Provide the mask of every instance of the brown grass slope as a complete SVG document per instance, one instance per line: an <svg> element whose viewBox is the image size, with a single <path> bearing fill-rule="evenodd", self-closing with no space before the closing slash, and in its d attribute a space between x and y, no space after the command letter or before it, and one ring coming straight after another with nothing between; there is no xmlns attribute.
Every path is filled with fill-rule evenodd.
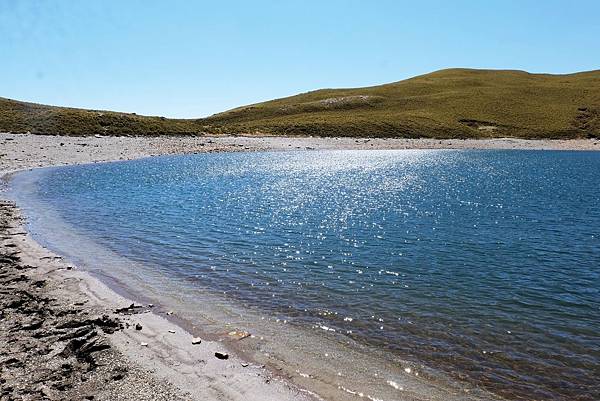
<svg viewBox="0 0 600 401"><path fill-rule="evenodd" d="M239 108L209 117L203 122L230 132L234 132L329 136L341 135L347 136L456 137L498 137L503 136L557 138L600 137L600 70L566 75L532 74L521 71L493 70L448 69L385 85L352 89L325 89Z"/></svg>
<svg viewBox="0 0 600 401"><path fill-rule="evenodd" d="M344 89L325 89L238 108L203 119L171 119L141 116L135 114L46 106L0 98L0 131L72 135L111 135L240 134L406 137L487 137L564 138L600 137L600 70L566 75L532 74L522 71L494 70L450 69L439 71L394 83L366 88Z"/></svg>
<svg viewBox="0 0 600 401"><path fill-rule="evenodd" d="M169 119L162 117L156 117L140 116L133 113L125 113L49 106L0 98L0 132L24 133L29 132L39 134L85 136L86 135L157 135L180 134L195 134L200 130L197 120Z"/></svg>

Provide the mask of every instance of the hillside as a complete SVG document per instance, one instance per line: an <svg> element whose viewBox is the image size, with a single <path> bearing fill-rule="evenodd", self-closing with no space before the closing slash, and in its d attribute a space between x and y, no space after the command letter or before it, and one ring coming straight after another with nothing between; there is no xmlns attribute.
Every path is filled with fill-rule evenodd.
<svg viewBox="0 0 600 401"><path fill-rule="evenodd" d="M532 74L521 71L451 69L443 70L390 84L364 88L346 89L325 89L238 108L202 119L180 120L140 116L133 114L43 106L0 98L0 131L79 135L93 134L116 135L200 134L205 133L336 136L420 137L492 137L555 138L600 137L600 70L566 75Z"/></svg>
<svg viewBox="0 0 600 401"><path fill-rule="evenodd" d="M461 137L515 136L520 137L600 137L600 70L567 75L532 74L520 71L449 69L386 85L353 89L325 89L239 108L212 116L204 121L232 132L260 132L278 134L331 136L336 135L352 136Z"/></svg>
<svg viewBox="0 0 600 401"><path fill-rule="evenodd" d="M190 134L199 132L198 120L191 120L167 119L163 117L154 117L140 116L133 113L125 113L49 106L0 98L0 132L24 133L29 132L38 134L67 135L79 136L88 135L152 135L175 134Z"/></svg>

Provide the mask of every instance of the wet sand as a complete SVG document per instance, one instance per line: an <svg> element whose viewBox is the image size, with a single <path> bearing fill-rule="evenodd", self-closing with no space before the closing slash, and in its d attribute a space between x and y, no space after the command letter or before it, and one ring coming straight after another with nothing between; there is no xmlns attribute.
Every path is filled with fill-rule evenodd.
<svg viewBox="0 0 600 401"><path fill-rule="evenodd" d="M137 305L117 294L100 281L37 244L24 230L17 206L7 201L0 201L0 281L2 293L0 299L0 400L10 399L191 400L295 400L314 399L309 392L291 384L263 366L242 359L231 351L234 339L219 341L203 339L200 344L192 344L193 335L173 323L172 317L147 305ZM530 141L507 139L483 140L462 140L318 138L246 137L156 137L152 138L110 137L68 137L0 134L0 177L5 177L12 172L39 167L141 158L154 155L225 151L240 151L318 149L403 149L408 148L593 150L599 148L600 141L590 140L564 141ZM229 354L227 359L216 358L216 352Z"/></svg>

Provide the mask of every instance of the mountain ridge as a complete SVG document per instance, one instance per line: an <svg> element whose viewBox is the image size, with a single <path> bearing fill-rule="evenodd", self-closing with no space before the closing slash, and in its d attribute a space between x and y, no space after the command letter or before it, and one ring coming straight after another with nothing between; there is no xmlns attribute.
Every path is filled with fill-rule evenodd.
<svg viewBox="0 0 600 401"><path fill-rule="evenodd" d="M390 137L479 138L502 137L539 138L573 138L600 137L600 70L557 75L513 70L494 70L450 68L386 84L360 88L322 89L239 107L199 119L173 119L107 111L48 106L0 98L0 131L72 135L191 135L216 134Z"/></svg>

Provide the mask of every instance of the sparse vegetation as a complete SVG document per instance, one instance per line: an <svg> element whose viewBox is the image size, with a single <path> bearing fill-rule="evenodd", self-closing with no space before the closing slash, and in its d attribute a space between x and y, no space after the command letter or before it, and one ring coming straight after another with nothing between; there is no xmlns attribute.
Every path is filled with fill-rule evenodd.
<svg viewBox="0 0 600 401"><path fill-rule="evenodd" d="M124 113L48 106L0 98L0 131L5 132L23 133L30 132L36 134L67 135L79 136L90 135L155 135L196 134L200 131L196 120L167 119L163 117L156 117L140 116L134 113Z"/></svg>
<svg viewBox="0 0 600 401"><path fill-rule="evenodd" d="M389 84L357 89L326 89L238 108L203 119L179 120L140 116L133 114L51 107L0 99L0 131L25 132L76 135L122 135L199 134L204 133L335 136L418 137L456 138L471 137L571 138L600 137L600 70L566 75L535 74L519 71L448 69Z"/></svg>

